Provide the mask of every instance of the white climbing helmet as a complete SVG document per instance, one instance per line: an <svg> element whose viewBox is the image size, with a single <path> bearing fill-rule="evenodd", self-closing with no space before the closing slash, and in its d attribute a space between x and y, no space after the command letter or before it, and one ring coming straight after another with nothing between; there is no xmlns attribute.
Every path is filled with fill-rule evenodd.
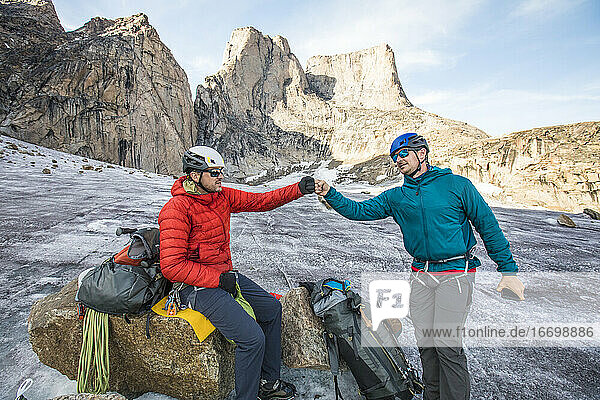
<svg viewBox="0 0 600 400"><path fill-rule="evenodd" d="M185 151L183 157L183 172L188 173L192 171L205 171L211 168L224 168L225 166L224 160L220 153L214 149L206 146L195 146Z"/></svg>

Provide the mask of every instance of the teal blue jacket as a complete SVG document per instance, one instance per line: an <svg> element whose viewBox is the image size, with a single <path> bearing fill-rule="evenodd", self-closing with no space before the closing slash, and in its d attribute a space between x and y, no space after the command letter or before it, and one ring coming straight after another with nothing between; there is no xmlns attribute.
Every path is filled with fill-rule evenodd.
<svg viewBox="0 0 600 400"><path fill-rule="evenodd" d="M365 221L383 219L391 216L401 229L405 248L414 259L412 266L413 270L423 269L425 264L417 260L437 261L463 255L475 246L476 241L470 222L481 236L489 256L498 265L497 270L508 275L517 273L518 269L510 251L510 247L492 211L471 182L466 178L453 174L450 169L431 168L417 179L405 176L404 185L385 191L376 197L360 202L349 200L332 187L324 198L339 213L348 219ZM455 260L442 263L429 263L429 272L451 272L465 269L465 260ZM469 262L468 269L472 271L481 264L475 256Z"/></svg>

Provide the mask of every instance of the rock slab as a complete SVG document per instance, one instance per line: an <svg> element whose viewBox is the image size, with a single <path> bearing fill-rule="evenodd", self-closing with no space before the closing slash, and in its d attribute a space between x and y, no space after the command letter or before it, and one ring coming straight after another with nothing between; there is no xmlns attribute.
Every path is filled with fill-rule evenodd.
<svg viewBox="0 0 600 400"><path fill-rule="evenodd" d="M282 304L282 362L287 366L291 368L310 368L322 370L329 370L327 351L323 336L324 327L321 321L314 313L309 302L309 294L306 288L301 287L290 290L281 300Z"/></svg>
<svg viewBox="0 0 600 400"><path fill-rule="evenodd" d="M598 212L592 209L586 208L583 211L584 213L593 219L598 220L600 220L600 212Z"/></svg>
<svg viewBox="0 0 600 400"><path fill-rule="evenodd" d="M561 225L566 226L571 228L575 228L577 226L576 225L572 219L566 215L565 214L561 214L557 219L557 222Z"/></svg>
<svg viewBox="0 0 600 400"><path fill-rule="evenodd" d="M151 340L145 337L146 316L131 318L130 325L122 317L110 316L109 323L110 390L129 396L138 396L147 392L161 393L181 399L224 399L234 387L234 347L216 330L204 342L199 343L192 329L186 321L176 318L169 318L153 315L150 327ZM74 300L78 282L74 280L57 293L40 300L33 305L28 322L28 328L32 347L42 363L56 369L71 379L76 380L82 339L82 322L77 319L76 306ZM329 370L327 351L323 337L323 325L310 308L308 291L304 288L294 288L282 297L282 362L290 368L309 368L321 370Z"/></svg>

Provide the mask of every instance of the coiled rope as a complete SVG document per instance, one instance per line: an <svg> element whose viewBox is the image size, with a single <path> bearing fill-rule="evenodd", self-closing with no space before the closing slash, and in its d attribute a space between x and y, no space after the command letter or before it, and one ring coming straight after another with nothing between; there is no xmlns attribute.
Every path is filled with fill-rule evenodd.
<svg viewBox="0 0 600 400"><path fill-rule="evenodd" d="M108 327L108 314L95 311L87 307L83 325L83 339L79 362L79 366L77 382L77 393L91 393L98 394L108 392L110 369L109 362L108 339L109 332Z"/></svg>

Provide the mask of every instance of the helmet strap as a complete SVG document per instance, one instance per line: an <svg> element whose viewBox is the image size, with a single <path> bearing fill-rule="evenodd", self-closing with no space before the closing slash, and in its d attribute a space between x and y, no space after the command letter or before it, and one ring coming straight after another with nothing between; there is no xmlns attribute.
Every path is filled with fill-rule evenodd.
<svg viewBox="0 0 600 400"><path fill-rule="evenodd" d="M424 163L426 163L427 169L428 171L429 167L427 153L425 159L422 161L420 161L418 154L418 150L416 150L412 149L412 150L419 161L419 165L418 166L412 173L408 174L407 175L412 178L421 170L423 162Z"/></svg>
<svg viewBox="0 0 600 400"><path fill-rule="evenodd" d="M194 171L198 173L199 173L200 178L199 178L198 182L193 181L193 178L192 181L204 191L207 193L210 193L210 191L203 185L201 181L202 177L202 175L204 171ZM190 178L191 180L191 175Z"/></svg>

